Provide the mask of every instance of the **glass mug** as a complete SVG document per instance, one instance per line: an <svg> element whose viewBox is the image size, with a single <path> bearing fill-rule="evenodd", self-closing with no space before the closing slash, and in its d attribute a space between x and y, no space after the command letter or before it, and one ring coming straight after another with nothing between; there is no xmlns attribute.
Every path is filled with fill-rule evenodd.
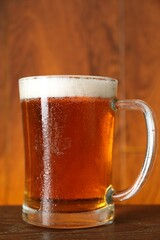
<svg viewBox="0 0 160 240"><path fill-rule="evenodd" d="M19 81L19 88L22 110L25 150L25 187L23 209L23 219L28 223L40 226L54 228L84 228L113 223L114 218L114 202L125 200L133 196L143 185L150 171L155 150L155 122L151 109L141 100L116 100L118 81L107 77L81 76L61 76L40 76L21 78ZM130 188L120 192L116 192L113 188L111 184L112 152L114 127L115 111L120 110L138 110L144 113L147 130L147 146L146 155L142 169L134 184Z"/></svg>

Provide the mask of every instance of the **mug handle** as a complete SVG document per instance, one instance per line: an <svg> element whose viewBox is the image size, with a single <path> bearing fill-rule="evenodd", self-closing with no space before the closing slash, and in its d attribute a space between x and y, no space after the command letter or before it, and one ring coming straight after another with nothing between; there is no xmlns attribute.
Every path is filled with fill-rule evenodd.
<svg viewBox="0 0 160 240"><path fill-rule="evenodd" d="M120 191L116 191L111 187L109 191L110 193L110 200L115 201L121 201L126 200L130 198L136 194L142 187L147 179L151 170L151 168L153 164L153 158L155 153L156 143L156 123L154 115L151 109L144 101L140 100L136 100L132 99L134 100L117 100L112 102L112 109L117 110L137 110L143 113L145 118L147 134L147 146L145 159L140 173L133 184L128 188L124 190Z"/></svg>

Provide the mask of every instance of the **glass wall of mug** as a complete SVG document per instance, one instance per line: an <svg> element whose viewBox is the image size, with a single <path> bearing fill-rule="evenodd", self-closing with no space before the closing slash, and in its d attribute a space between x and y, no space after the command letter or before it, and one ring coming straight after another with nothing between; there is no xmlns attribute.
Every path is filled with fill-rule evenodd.
<svg viewBox="0 0 160 240"><path fill-rule="evenodd" d="M77 228L88 227L111 223L114 218L113 188L111 186L112 153L114 128L115 108L131 108L128 104L116 101L118 80L103 77L83 76L38 76L20 79L19 84L23 121L25 149L25 186L23 210L23 216L24 220L30 223L41 226L61 228ZM121 196L115 195L115 199ZM154 152L154 145L152 153Z"/></svg>

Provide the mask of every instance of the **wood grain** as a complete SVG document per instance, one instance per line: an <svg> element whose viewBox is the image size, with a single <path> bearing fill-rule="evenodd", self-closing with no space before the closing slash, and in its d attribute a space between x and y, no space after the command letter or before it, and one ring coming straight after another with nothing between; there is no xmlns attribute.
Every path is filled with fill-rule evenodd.
<svg viewBox="0 0 160 240"><path fill-rule="evenodd" d="M141 98L151 105L157 116L157 122L160 122L159 99L159 91L160 83L159 78L160 70L159 66L160 58L160 23L159 18L160 0L154 0L67 0L41 0L37 1L29 0L25 1L15 0L1 0L0 5L0 97L4 100L0 102L0 193L0 204L21 204L23 199L24 159L22 124L18 90L18 79L23 76L57 74L86 74L108 76L119 79L119 98ZM116 116L116 124L113 163L113 186L119 190L128 187L135 179L141 167L145 154L146 133L143 116L139 113L134 112L118 112ZM160 193L157 189L160 183L159 176L160 163L156 161L153 172L146 185L136 197L127 202L131 204L160 204ZM159 150L156 157L159 158Z"/></svg>
<svg viewBox="0 0 160 240"><path fill-rule="evenodd" d="M110 225L106 225L99 227L84 229L74 229L70 230L60 229L62 230L42 228L30 225L22 221L21 212L21 207L17 206L0 206L0 212L1 216L0 221L0 240L14 240L21 239L25 240L30 239L30 240L43 239L66 240L82 240L99 239L103 240L110 239L112 240L117 239L121 240L126 239L135 240L135 235L137 240L146 240L159 239L160 233L160 227L159 229L160 221L159 217L160 213L160 206L117 206L116 211L116 218L114 223Z"/></svg>
<svg viewBox="0 0 160 240"><path fill-rule="evenodd" d="M158 30L160 26L159 16L160 2L147 0L137 1L132 0L130 1L125 1L125 71L126 93L126 98L135 98L144 100L152 107L156 115L158 125L159 124L160 118L160 113L158 105L160 98L159 92L160 84L159 78L160 70L159 66L160 58L160 33ZM128 179L128 183L124 185L130 184L136 177L141 167L145 154L146 136L146 131L143 117L140 113L127 112L126 115L126 135L126 145L124 146L125 160L124 164L127 170L126 178ZM155 163L154 168L148 181L140 193L135 197L126 203L138 203L149 204L151 203L160 204L160 191L157 190L158 185L160 184L158 171L159 173L160 164L158 160L159 156L159 150L158 150ZM159 139L159 132L158 137Z"/></svg>

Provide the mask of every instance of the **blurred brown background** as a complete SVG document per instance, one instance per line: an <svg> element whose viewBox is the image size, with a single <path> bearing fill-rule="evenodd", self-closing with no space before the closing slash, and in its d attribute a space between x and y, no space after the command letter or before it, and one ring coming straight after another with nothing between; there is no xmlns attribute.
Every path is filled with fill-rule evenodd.
<svg viewBox="0 0 160 240"><path fill-rule="evenodd" d="M148 102L156 113L158 124L160 120L160 111L159 107L160 97L160 0L44 0L0 0L0 7L0 204L21 204L23 197L24 157L21 117L21 112L18 93L18 79L23 76L54 74L80 74L110 76L119 80L119 98L138 98ZM113 186L117 189L122 189L127 187L133 182L141 167L145 153L145 127L142 114L134 112L117 113L113 165ZM132 204L160 204L160 192L159 188L160 182L159 174L160 170L159 153L158 151L154 168L146 185L138 195L126 202Z"/></svg>

